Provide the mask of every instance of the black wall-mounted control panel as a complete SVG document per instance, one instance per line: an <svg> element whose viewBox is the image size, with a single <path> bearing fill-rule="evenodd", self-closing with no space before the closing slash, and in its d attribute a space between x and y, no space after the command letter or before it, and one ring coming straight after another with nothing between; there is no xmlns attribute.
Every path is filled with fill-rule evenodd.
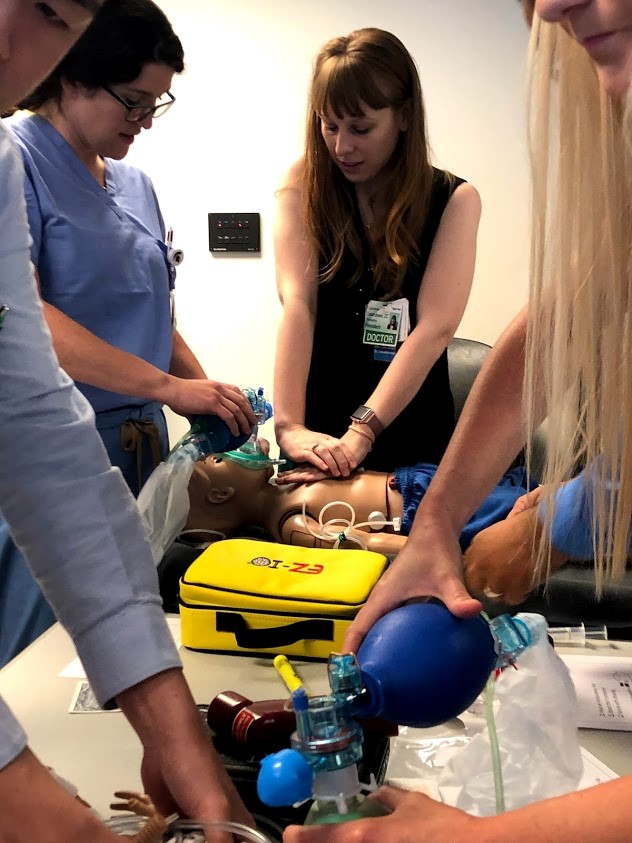
<svg viewBox="0 0 632 843"><path fill-rule="evenodd" d="M209 247L211 252L260 252L260 213L209 213L208 217L209 225Z"/></svg>

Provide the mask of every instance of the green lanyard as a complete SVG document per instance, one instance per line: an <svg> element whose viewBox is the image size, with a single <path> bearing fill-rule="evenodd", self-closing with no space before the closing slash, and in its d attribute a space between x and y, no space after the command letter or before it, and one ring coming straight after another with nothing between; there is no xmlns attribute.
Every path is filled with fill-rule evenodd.
<svg viewBox="0 0 632 843"><path fill-rule="evenodd" d="M5 319L7 314L9 310L9 307L5 305L1 305L0 308L0 330L3 328Z"/></svg>

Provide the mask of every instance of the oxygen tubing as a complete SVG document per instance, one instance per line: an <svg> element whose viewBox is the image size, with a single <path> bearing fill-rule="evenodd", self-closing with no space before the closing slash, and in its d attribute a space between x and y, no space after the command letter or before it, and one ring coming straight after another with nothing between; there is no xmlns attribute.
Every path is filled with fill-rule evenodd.
<svg viewBox="0 0 632 843"><path fill-rule="evenodd" d="M318 518L319 532L312 530L307 521L306 508L306 501L303 501L302 508L303 523L306 530L315 538L334 542L333 548L337 549L343 541L353 542L364 550L368 549L367 543L359 537L351 535L347 536L346 531L353 528L358 529L366 526L371 527L379 527L394 526L394 521L376 521L355 523L356 512L347 501L334 501L327 504L322 508ZM335 506L347 507L351 514L351 520L342 517L324 521L324 514L329 508ZM337 528L332 532L331 527Z"/></svg>

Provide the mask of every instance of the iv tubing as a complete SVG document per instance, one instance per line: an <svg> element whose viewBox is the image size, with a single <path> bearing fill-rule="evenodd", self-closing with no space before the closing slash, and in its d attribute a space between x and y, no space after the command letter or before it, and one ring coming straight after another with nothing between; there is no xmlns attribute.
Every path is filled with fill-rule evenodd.
<svg viewBox="0 0 632 843"><path fill-rule="evenodd" d="M494 671L490 675L485 688L485 710L487 726L489 735L495 791L496 809L496 814L498 815L505 812L505 806L504 787L501 762L493 708L493 701L496 676Z"/></svg>
<svg viewBox="0 0 632 843"><path fill-rule="evenodd" d="M369 549L367 543L359 537L345 534L347 530L365 527L378 527L394 526L394 521L374 521L355 524L355 510L347 501L333 501L327 504L322 508L318 518L319 531L318 533L311 529L307 521L306 510L306 501L304 500L302 506L302 514L304 527L314 538L334 542L333 548L337 549L341 542L341 537L344 536L344 540L355 543L365 550ZM351 512L351 520L344 518L337 518L324 521L324 514L332 506L344 506ZM337 526L334 532L330 532L333 526Z"/></svg>

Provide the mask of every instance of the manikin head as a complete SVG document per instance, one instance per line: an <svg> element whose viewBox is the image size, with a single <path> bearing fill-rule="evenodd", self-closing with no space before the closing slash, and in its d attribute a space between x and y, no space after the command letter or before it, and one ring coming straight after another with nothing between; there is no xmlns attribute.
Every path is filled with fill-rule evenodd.
<svg viewBox="0 0 632 843"><path fill-rule="evenodd" d="M189 485L190 513L185 529L213 530L229 535L245 525L256 523L257 514L255 501L260 494L265 491L274 472L273 467L253 468L240 464L225 455L216 454L196 463Z"/></svg>

